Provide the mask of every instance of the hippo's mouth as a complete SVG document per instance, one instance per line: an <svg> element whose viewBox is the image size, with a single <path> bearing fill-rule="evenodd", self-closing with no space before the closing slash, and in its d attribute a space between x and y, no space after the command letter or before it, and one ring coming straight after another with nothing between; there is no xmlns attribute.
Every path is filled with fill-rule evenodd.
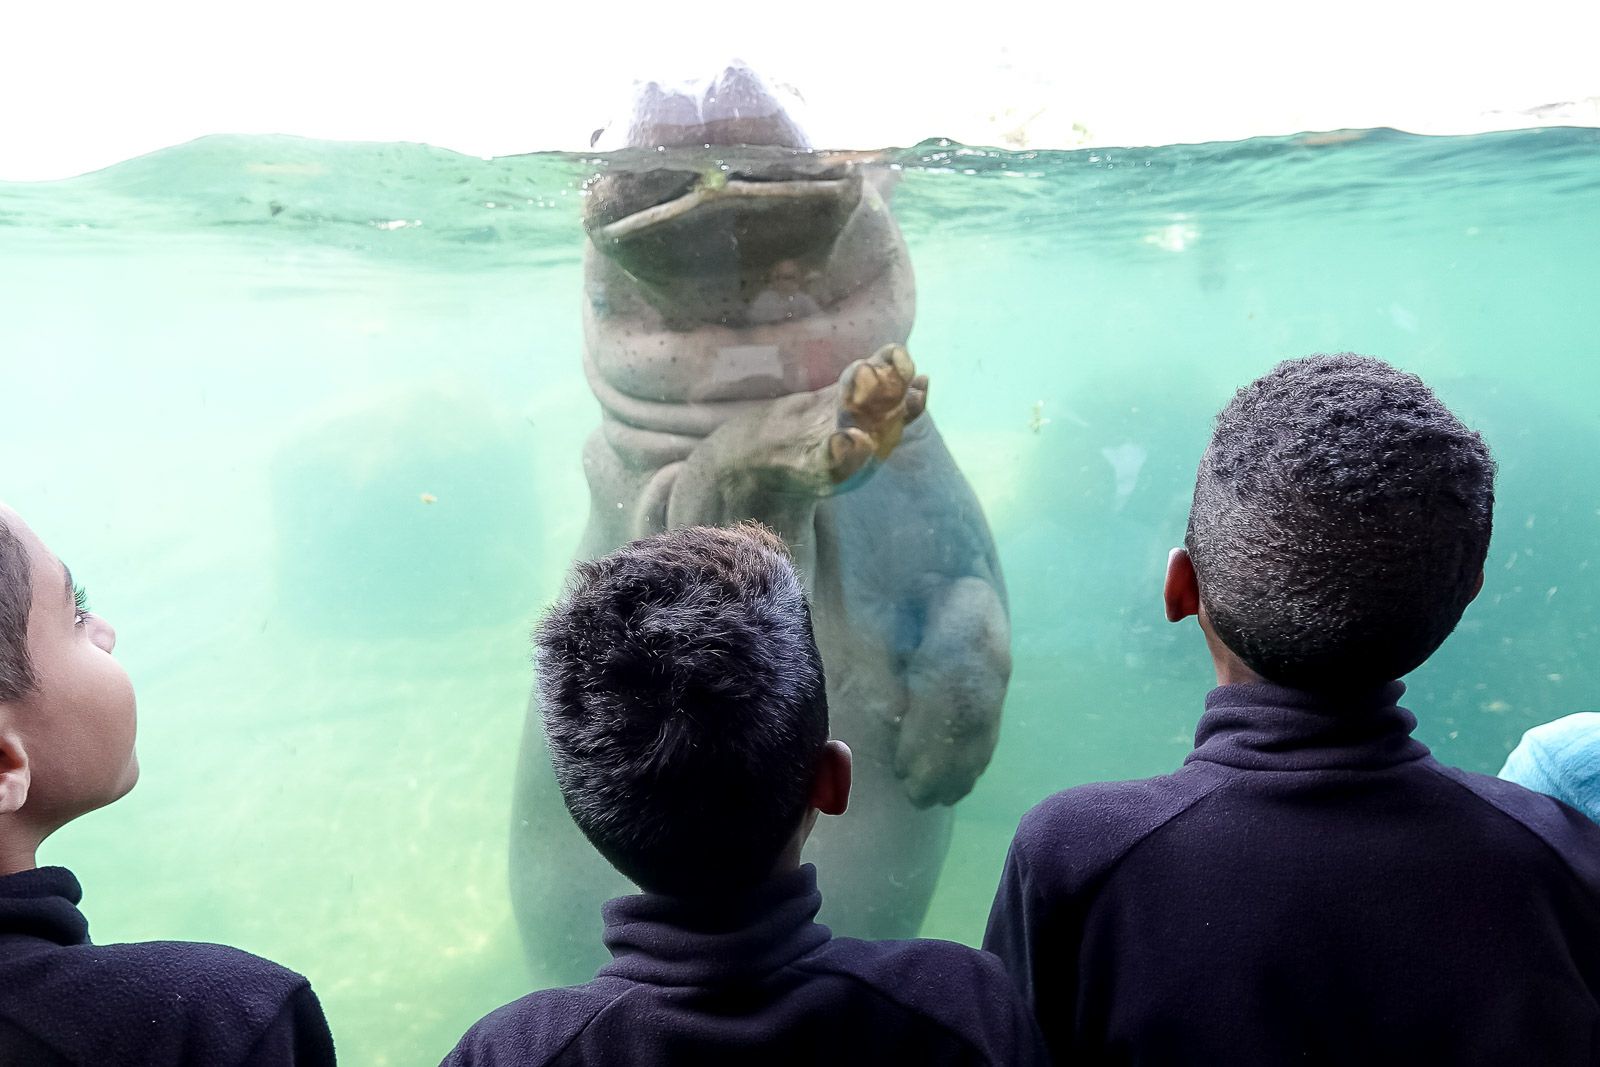
<svg viewBox="0 0 1600 1067"><path fill-rule="evenodd" d="M825 258L860 201L862 178L856 170L802 153L778 152L766 158L736 160L707 158L699 168L682 159L643 169L622 169L604 176L592 185L586 225L596 249L646 285L667 289L691 280L703 284L718 280L745 290L760 285L783 260L815 263Z"/></svg>

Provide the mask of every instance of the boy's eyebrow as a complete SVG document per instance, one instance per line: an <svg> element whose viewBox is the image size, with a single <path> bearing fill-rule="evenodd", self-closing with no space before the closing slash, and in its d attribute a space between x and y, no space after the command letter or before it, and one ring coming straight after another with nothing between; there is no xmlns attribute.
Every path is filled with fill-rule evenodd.
<svg viewBox="0 0 1600 1067"><path fill-rule="evenodd" d="M67 599L70 604L76 605L76 596L74 582L69 568L64 562L58 559L58 562L61 566L64 578L64 585Z"/></svg>

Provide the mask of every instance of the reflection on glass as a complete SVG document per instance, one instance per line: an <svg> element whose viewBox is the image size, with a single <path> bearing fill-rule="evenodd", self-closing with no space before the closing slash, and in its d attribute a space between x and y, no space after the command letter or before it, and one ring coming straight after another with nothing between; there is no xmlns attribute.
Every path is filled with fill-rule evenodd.
<svg viewBox="0 0 1600 1067"><path fill-rule="evenodd" d="M746 322L753 324L761 324L792 321L808 317L819 312L820 308L815 298L803 288L807 276L799 263L786 258L774 265L768 275L768 284L751 303L746 313Z"/></svg>

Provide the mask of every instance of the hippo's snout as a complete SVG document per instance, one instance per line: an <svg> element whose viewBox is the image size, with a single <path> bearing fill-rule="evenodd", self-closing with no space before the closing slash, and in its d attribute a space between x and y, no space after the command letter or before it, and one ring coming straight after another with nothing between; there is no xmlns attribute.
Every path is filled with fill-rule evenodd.
<svg viewBox="0 0 1600 1067"><path fill-rule="evenodd" d="M594 184L587 226L594 248L647 286L669 287L692 278L702 284L718 280L744 290L760 286L780 261L795 260L820 268L861 200L862 184L860 174L840 168L780 177L770 168L728 169L715 164L696 174L675 170L612 174Z"/></svg>
<svg viewBox="0 0 1600 1067"><path fill-rule="evenodd" d="M674 86L656 82L638 83L628 117L603 131L595 146L612 153L605 171L589 184L584 221L594 249L641 286L643 296L671 321L687 327L703 323L748 324L802 317L828 301L827 293L807 293L790 285L789 274L819 279L828 273L830 256L863 200L863 179L856 166L810 150L810 141L789 108L800 99L772 86L744 64L735 61L711 79Z"/></svg>

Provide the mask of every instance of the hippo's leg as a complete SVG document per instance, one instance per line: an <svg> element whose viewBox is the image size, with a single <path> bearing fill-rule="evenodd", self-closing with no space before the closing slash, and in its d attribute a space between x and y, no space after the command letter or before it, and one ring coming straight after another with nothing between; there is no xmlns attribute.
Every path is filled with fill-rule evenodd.
<svg viewBox="0 0 1600 1067"><path fill-rule="evenodd" d="M834 732L856 751L856 799L843 819L821 821L806 855L816 860L824 892L823 920L842 933L901 937L917 933L946 850L953 813L949 803L966 794L992 755L1010 664L1004 579L982 509L927 415L906 429L905 439L862 492L833 497L817 511L823 573L835 576L816 589L814 617L828 675Z"/></svg>
<svg viewBox="0 0 1600 1067"><path fill-rule="evenodd" d="M817 865L824 898L822 920L842 935L898 939L918 934L948 850L954 814L951 804L969 791L993 751L1009 668L1008 627L1001 582L990 562L985 532L961 521L966 488L953 468L947 472L936 461L945 455L929 425L918 442L906 442L864 492L837 498L820 510L818 526L824 570L837 576L817 588L814 615L828 675L833 734L849 742L856 755L852 802L844 818L821 820L805 853ZM951 573L952 562L967 559L969 573Z"/></svg>
<svg viewBox="0 0 1600 1067"><path fill-rule="evenodd" d="M923 607L925 621L921 639L905 672L908 697L894 757L894 770L911 802L919 806L954 804L968 793L987 764L997 742L1001 709L1011 670L1010 633L1007 611L994 584L970 575L954 579L933 592Z"/></svg>
<svg viewBox="0 0 1600 1067"><path fill-rule="evenodd" d="M824 658L847 668L828 674L835 735L849 741L856 755L851 807L842 818L820 821L805 856L817 864L824 902L822 920L841 934L871 938L903 938L917 935L949 847L954 803L969 792L993 752L1010 665L1007 612L994 583L967 574L941 581L907 596L921 620L920 639L907 661L837 628L824 631ZM873 711L879 707L890 717L886 724Z"/></svg>
<svg viewBox="0 0 1600 1067"><path fill-rule="evenodd" d="M914 363L902 345L886 345L869 359L855 361L843 371L837 383L819 390L780 397L760 410L729 420L709 435L684 462L673 485L667 513L668 528L699 524L722 525L750 519L761 521L783 536L808 580L816 566L814 520L817 502L863 482L900 441L905 425L922 414L926 397L927 378L916 376Z"/></svg>

